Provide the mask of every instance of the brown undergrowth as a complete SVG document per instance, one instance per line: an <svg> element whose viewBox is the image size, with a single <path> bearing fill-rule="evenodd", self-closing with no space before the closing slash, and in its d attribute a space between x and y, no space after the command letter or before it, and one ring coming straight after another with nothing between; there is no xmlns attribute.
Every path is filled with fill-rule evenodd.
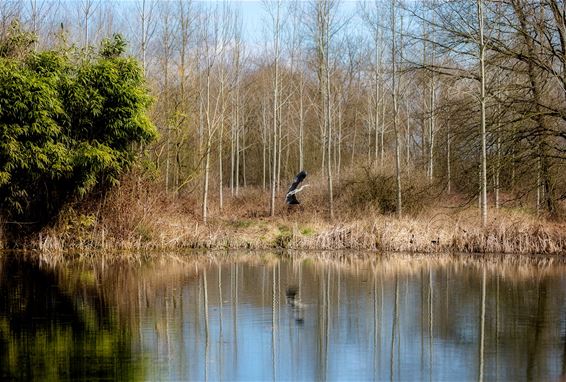
<svg viewBox="0 0 566 382"><path fill-rule="evenodd" d="M365 182L353 182L345 175L336 188L336 218L332 221L327 220L325 180L309 177L310 186L299 198L303 203L296 208L288 208L280 196L275 216L269 217L269 192L255 187L241 188L236 196L226 189L224 208L220 212L217 192L211 195L210 218L207 224L203 224L200 214L200 201L192 195L167 195L158 184L133 176L125 178L121 185L101 200L67 207L61 214L57 222L26 243L26 247L51 252L70 250L167 250L187 248L216 249L262 249L279 248L303 250L364 250L418 253L471 253L566 254L566 223L539 218L517 207L490 210L490 223L485 227L480 227L478 207L439 206L432 191L424 192L426 186L413 181L407 193L407 212L400 220L391 213L390 198L392 183L389 179L372 179L368 176Z"/></svg>

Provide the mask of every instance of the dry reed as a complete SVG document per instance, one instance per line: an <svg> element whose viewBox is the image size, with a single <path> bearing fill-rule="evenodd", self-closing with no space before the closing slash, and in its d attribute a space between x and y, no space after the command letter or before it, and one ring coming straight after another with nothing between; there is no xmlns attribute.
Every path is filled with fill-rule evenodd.
<svg viewBox="0 0 566 382"><path fill-rule="evenodd" d="M253 186L240 190L240 196L228 197L222 211L213 203L210 210L211 220L205 225L200 221L198 200L189 196L173 196L165 194L155 183L139 181L139 177L132 176L125 179L120 186L101 201L68 208L61 215L58 222L27 242L26 247L52 253L74 250L120 250L131 251L170 250L191 248L208 249L262 249L279 248L301 250L368 250L384 252L429 253L477 253L544 254L554 255L566 253L566 225L562 222L539 219L518 209L492 210L490 223L484 228L478 224L479 213L473 208L446 208L430 205L413 208L415 212L400 219L381 211L374 198L355 208L346 202L355 197L351 188L338 186L336 220L330 223L326 218L324 185L322 179L311 177L309 191L300 197L303 202L298 208L290 209L280 200L275 218L268 216L269 193Z"/></svg>

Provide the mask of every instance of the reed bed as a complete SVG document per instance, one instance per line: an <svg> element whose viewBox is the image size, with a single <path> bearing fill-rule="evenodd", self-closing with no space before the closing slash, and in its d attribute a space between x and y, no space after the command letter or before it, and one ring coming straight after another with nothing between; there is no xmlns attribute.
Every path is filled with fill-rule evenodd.
<svg viewBox="0 0 566 382"><path fill-rule="evenodd" d="M376 218L330 226L319 234L307 237L296 234L289 243L292 248L303 249L367 249L392 252L415 252L438 253L448 252L471 253L518 253L559 254L564 253L566 246L565 226L550 224L543 224L521 220L505 220L490 224L483 228L474 223L454 222L450 219L442 219L431 225L430 221L415 219Z"/></svg>
<svg viewBox="0 0 566 382"><path fill-rule="evenodd" d="M103 227L77 235L72 231L47 230L43 232L36 243L31 242L29 246L47 252L59 252L69 250L119 250L132 251L169 250L185 248L202 249L271 249L276 248L302 250L369 250L385 252L430 253L494 253L517 254L566 254L566 231L564 226L552 223L545 224L523 220L503 220L483 228L474 223L454 222L450 219L438 220L432 225L430 221L407 218L399 219L379 216L356 221L331 223L319 220L290 223L282 218L238 222L218 219L206 225L195 221L182 221L181 217L175 221L155 220L156 229L140 234L134 230L123 236L113 236Z"/></svg>
<svg viewBox="0 0 566 382"><path fill-rule="evenodd" d="M312 177L308 195L301 196L303 203L297 208L289 208L280 201L275 217L268 216L269 193L259 188L248 187L241 190L239 196L227 197L223 210L213 203L210 207L211 220L206 224L202 224L198 199L188 196L174 196L166 194L154 183L145 184L133 177L123 181L119 187L102 200L69 207L61 213L58 221L24 242L22 247L52 254L68 251L124 251L124 257L128 253L144 251L190 249L240 249L257 250L276 249L309 250L367 250L383 252L422 253L434 254L449 253L488 253L566 255L566 223L562 220L539 218L520 208L491 209L489 225L481 228L477 208L457 208L428 204L417 206L416 201L403 218L399 219L379 206L387 203L375 202L383 196L371 194L366 199L367 188L375 186L337 187L337 208L335 221L327 221L323 180Z"/></svg>

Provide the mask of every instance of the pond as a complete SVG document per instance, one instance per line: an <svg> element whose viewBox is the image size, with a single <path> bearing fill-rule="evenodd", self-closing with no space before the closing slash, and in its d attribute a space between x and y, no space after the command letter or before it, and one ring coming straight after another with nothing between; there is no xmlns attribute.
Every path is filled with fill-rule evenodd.
<svg viewBox="0 0 566 382"><path fill-rule="evenodd" d="M139 256L82 256L46 261L38 256L0 253L0 380L188 380L296 380L558 380L566 374L566 267L560 259L538 259L496 256L484 257L445 255L309 254L280 255L264 253Z"/></svg>

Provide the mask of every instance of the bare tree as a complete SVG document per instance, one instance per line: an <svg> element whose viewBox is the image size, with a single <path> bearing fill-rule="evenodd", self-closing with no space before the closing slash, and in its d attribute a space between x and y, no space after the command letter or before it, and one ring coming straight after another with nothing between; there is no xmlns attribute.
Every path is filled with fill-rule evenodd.
<svg viewBox="0 0 566 382"><path fill-rule="evenodd" d="M80 5L78 9L79 13L79 23L82 28L82 36L83 34L82 45L87 46L90 42L90 28L92 27L91 23L93 16L100 4L99 0L81 0Z"/></svg>
<svg viewBox="0 0 566 382"><path fill-rule="evenodd" d="M274 55L273 58L273 76L272 95L273 99L272 110L273 125L272 156L271 188L270 211L270 215L275 216L276 191L277 187L277 176L278 150L282 149L278 145L279 116L279 111L280 107L279 102L280 88L279 90L280 81L279 77L281 30L281 24L282 0L276 0L272 3L268 2L265 3L271 18ZM274 9L268 8L273 5Z"/></svg>
<svg viewBox="0 0 566 382"><path fill-rule="evenodd" d="M485 66L485 56L484 27L483 0L477 0L477 12L479 31L478 47L479 51L480 79L480 93L481 123L480 127L481 131L481 184L480 186L481 192L480 196L481 200L481 220L483 226L487 225L488 212L487 197L487 152L486 139L487 135L486 130L486 113Z"/></svg>
<svg viewBox="0 0 566 382"><path fill-rule="evenodd" d="M204 114L205 118L204 130L204 159L203 190L202 217L206 224L208 217L208 205L209 183L211 155L213 140L215 134L221 126L220 121L223 117L219 109L221 103L220 94L213 94L213 81L214 71L218 64L218 60L223 53L226 47L222 40L220 19L222 15L217 7L212 9L207 7L203 30L205 34L204 39L204 57L205 67L204 71L205 91L206 97Z"/></svg>
<svg viewBox="0 0 566 382"><path fill-rule="evenodd" d="M364 20L370 29L372 37L374 54L374 61L372 66L373 72L373 95L372 99L373 103L372 112L373 115L372 120L374 127L374 160L376 164L380 156L378 155L380 143L379 137L380 133L383 133L380 121L380 99L381 101L380 89L382 77L382 57L383 51L382 47L383 21L383 10L380 3L376 1L369 6L368 3L362 3L362 13ZM381 160L381 167L383 167L383 160Z"/></svg>
<svg viewBox="0 0 566 382"><path fill-rule="evenodd" d="M330 33L331 13L336 6L336 1L316 0L315 5L315 10L316 24L315 31L317 58L317 66L319 82L319 89L321 109L321 124L326 140L326 172L328 191L328 202L329 216L332 221L334 217L333 192L332 163L332 123L331 100L330 71L329 59L330 47L329 49L331 32Z"/></svg>
<svg viewBox="0 0 566 382"><path fill-rule="evenodd" d="M144 74L145 76L147 73L147 52L150 41L155 31L156 25L154 17L153 17L157 7L157 2L150 0L139 0L135 2L139 23L139 35L136 33L139 37L140 58Z"/></svg>
<svg viewBox="0 0 566 382"><path fill-rule="evenodd" d="M398 114L398 106L397 61L397 40L396 7L396 0L391 0L391 26L392 38L391 42L392 88L393 118L393 127L395 135L395 152L396 174L397 198L397 216L401 218L402 212L402 203L401 180L401 173L400 144Z"/></svg>

